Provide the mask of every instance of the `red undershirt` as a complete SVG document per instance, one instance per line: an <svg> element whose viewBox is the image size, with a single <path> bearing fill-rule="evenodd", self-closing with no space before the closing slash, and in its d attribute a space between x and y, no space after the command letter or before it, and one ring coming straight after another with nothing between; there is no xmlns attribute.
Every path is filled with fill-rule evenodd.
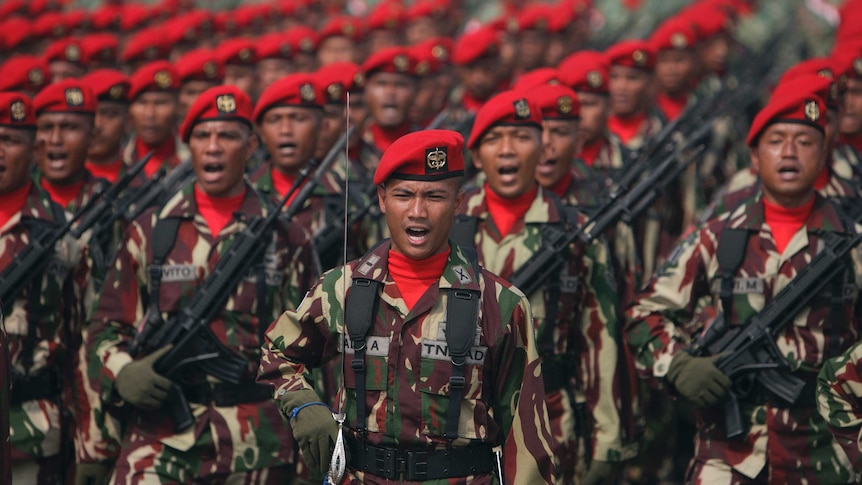
<svg viewBox="0 0 862 485"><path fill-rule="evenodd" d="M602 148L605 146L606 138L603 136L591 142L585 143L579 156L588 167L592 167Z"/></svg>
<svg viewBox="0 0 862 485"><path fill-rule="evenodd" d="M96 164L89 161L86 162L86 168L97 178L102 178L107 180L112 183L116 183L120 176L123 165L123 159L117 159L116 161L105 164Z"/></svg>
<svg viewBox="0 0 862 485"><path fill-rule="evenodd" d="M819 191L828 185L830 178L829 164L825 164L823 168L817 177L814 183L814 188Z"/></svg>
<svg viewBox="0 0 862 485"><path fill-rule="evenodd" d="M477 112L486 103L472 96L467 91L462 95L461 103L465 110L469 112Z"/></svg>
<svg viewBox="0 0 862 485"><path fill-rule="evenodd" d="M390 129L384 128L374 124L371 125L371 130L374 142L374 143L381 151L385 151L393 143L399 138L409 133L410 131L410 122L406 122L398 127Z"/></svg>
<svg viewBox="0 0 862 485"><path fill-rule="evenodd" d="M536 198L537 186L525 193L512 199L502 197L495 193L486 182L485 186L486 198L488 210L495 224L500 231L500 235L504 237L509 234L515 223L517 221L523 217Z"/></svg>
<svg viewBox="0 0 862 485"><path fill-rule="evenodd" d="M573 176L571 172L567 172L563 178L550 188L550 192L551 191L561 198L564 198L573 180Z"/></svg>
<svg viewBox="0 0 862 485"><path fill-rule="evenodd" d="M42 188L47 192L53 200L64 208L67 208L70 202L74 200L81 192L87 180L83 179L79 182L67 185L57 185L53 184L43 177L40 179Z"/></svg>
<svg viewBox="0 0 862 485"><path fill-rule="evenodd" d="M0 196L2 203L0 203L0 228L4 227L15 214L22 210L26 202L32 184L29 180L24 186L9 193Z"/></svg>
<svg viewBox="0 0 862 485"><path fill-rule="evenodd" d="M815 200L813 196L808 203L796 208L788 208L772 204L764 198L764 216L765 222L769 225L779 253L783 253L793 236L803 226L809 215Z"/></svg>
<svg viewBox="0 0 862 485"><path fill-rule="evenodd" d="M850 136L840 135L839 139L840 143L851 146L858 154L862 154L862 133Z"/></svg>
<svg viewBox="0 0 862 485"><path fill-rule="evenodd" d="M610 116L608 122L608 127L611 132L618 136L623 143L626 144L640 132L641 127L646 120L647 116L646 111L632 116L626 117Z"/></svg>
<svg viewBox="0 0 862 485"><path fill-rule="evenodd" d="M687 105L689 97L688 94L676 95L675 96L659 93L656 98L657 105L664 115L671 121L675 120L683 112Z"/></svg>
<svg viewBox="0 0 862 485"><path fill-rule="evenodd" d="M424 293L435 283L440 280L450 253L450 248L445 251L422 260L414 260L400 253L389 250L388 270L408 308L412 309Z"/></svg>
<svg viewBox="0 0 862 485"><path fill-rule="evenodd" d="M195 184L194 196L198 210L205 220L210 230L213 237L217 237L221 231L231 219L234 213L238 211L246 194L246 189L245 187L240 195L225 197L214 197L206 194Z"/></svg>
<svg viewBox="0 0 862 485"><path fill-rule="evenodd" d="M273 186L278 194L279 198L282 198L289 192L296 180L295 176L288 175L274 167L270 168L270 174L273 181ZM298 194L300 189L297 189L290 198L287 203L286 206L290 205Z"/></svg>
<svg viewBox="0 0 862 485"><path fill-rule="evenodd" d="M136 139L136 153L142 157L154 149L153 155L144 167L143 171L147 178L152 178L156 173L162 167L165 160L176 154L176 141L172 135L161 145L157 147L151 147L139 139Z"/></svg>

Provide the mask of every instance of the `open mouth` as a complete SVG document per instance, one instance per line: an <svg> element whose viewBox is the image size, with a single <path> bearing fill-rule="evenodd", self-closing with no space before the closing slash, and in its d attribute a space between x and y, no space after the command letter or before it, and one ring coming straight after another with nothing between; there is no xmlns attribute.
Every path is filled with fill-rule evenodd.
<svg viewBox="0 0 862 485"><path fill-rule="evenodd" d="M500 167L498 168L498 172L499 174L504 176L509 175L513 175L518 173L518 167L516 166L506 166L504 167Z"/></svg>
<svg viewBox="0 0 862 485"><path fill-rule="evenodd" d="M215 164L209 164L204 166L203 168L205 173L220 173L224 171L226 165L218 163L213 163Z"/></svg>
<svg viewBox="0 0 862 485"><path fill-rule="evenodd" d="M278 153L282 156L291 156L295 153L297 145L294 143L283 143L278 145Z"/></svg>
<svg viewBox="0 0 862 485"><path fill-rule="evenodd" d="M410 227L406 229L406 233L410 242L414 244L420 244L424 242L427 238L430 232L427 228L414 227Z"/></svg>

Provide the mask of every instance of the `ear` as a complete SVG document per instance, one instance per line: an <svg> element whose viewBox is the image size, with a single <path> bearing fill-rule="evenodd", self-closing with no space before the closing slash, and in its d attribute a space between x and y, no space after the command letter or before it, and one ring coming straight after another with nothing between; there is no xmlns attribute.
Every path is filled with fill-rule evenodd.
<svg viewBox="0 0 862 485"><path fill-rule="evenodd" d="M756 147L751 147L749 150L750 153L751 165L755 172L759 173L760 167L759 153Z"/></svg>
<svg viewBox="0 0 862 485"><path fill-rule="evenodd" d="M478 148L471 148L470 151L473 166L478 170L481 171L483 168L481 160L479 156L479 152Z"/></svg>
<svg viewBox="0 0 862 485"><path fill-rule="evenodd" d="M465 191L459 188L456 194L455 205L455 212L460 213L463 207L465 200Z"/></svg>
<svg viewBox="0 0 862 485"><path fill-rule="evenodd" d="M377 188L378 201L380 209L382 214L386 214L385 199L385 189L384 187L379 185Z"/></svg>
<svg viewBox="0 0 862 485"><path fill-rule="evenodd" d="M250 130L248 141L247 149L246 160L248 160L252 157L259 146L259 139L256 132L252 130Z"/></svg>

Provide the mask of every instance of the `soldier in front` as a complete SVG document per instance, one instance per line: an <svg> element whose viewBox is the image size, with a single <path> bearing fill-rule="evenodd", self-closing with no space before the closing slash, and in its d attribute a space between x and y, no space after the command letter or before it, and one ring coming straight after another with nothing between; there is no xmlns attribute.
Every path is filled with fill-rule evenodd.
<svg viewBox="0 0 862 485"><path fill-rule="evenodd" d="M258 380L274 384L280 409L289 419L306 462L327 472L331 457L330 445L336 442L338 426L309 379L310 370L341 354L343 381L336 400L346 414L344 434L349 452L347 473L342 483L359 484L409 483L490 484L501 471L506 484L553 483L552 439L548 423L542 378L528 300L517 288L478 267L475 254L447 240L454 215L465 196L459 189L463 176L463 138L453 131L429 130L403 136L388 148L375 172L379 203L392 235L359 259L327 272L307 295L297 311L287 311L269 328ZM502 447L502 461L495 460L494 447Z"/></svg>

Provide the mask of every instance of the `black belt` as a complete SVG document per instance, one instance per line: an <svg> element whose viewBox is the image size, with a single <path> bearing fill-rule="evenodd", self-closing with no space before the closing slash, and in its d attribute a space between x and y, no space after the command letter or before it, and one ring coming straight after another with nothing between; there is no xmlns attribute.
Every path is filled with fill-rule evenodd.
<svg viewBox="0 0 862 485"><path fill-rule="evenodd" d="M37 374L25 376L14 372L12 379L12 388L10 394L10 405L19 405L25 402L36 400L49 399L57 399L60 395L60 382L56 372L52 371L44 371Z"/></svg>
<svg viewBox="0 0 862 485"><path fill-rule="evenodd" d="M491 446L487 444L472 445L467 447L425 451L388 448L358 442L354 437L347 435L347 443L350 450L350 467L388 480L422 481L464 477L491 473L493 468L493 455Z"/></svg>
<svg viewBox="0 0 862 485"><path fill-rule="evenodd" d="M180 385L186 399L190 402L201 404L213 403L220 407L228 407L246 403L253 403L274 399L274 391L272 386L253 383L234 384L222 383L213 384L205 383L196 385Z"/></svg>

